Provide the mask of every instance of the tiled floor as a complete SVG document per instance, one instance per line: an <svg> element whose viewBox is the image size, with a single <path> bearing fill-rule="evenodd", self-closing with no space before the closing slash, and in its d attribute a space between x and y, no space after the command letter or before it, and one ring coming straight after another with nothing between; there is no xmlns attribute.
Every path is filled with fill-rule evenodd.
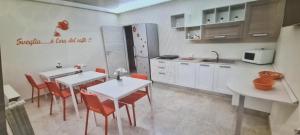
<svg viewBox="0 0 300 135"><path fill-rule="evenodd" d="M160 84L153 84L153 99L154 101L153 118L151 118L151 112L149 103L146 97L137 103L136 107L137 119L137 127L131 127L128 122L125 108L122 109L122 122L124 131L124 135L234 135L236 115L236 107L231 106L229 97L212 95L199 92L191 91L187 89L168 86ZM36 101L33 105L31 102L26 103L26 108L36 135L83 135L86 111L84 104L79 104L81 119L77 119L75 113L71 100L67 100L67 121L63 121L62 116L63 113L57 109L54 109L54 113L51 117L49 114L50 99L41 98L42 100L40 109L36 107ZM270 135L267 118L249 114L244 115L243 127L242 131L243 135ZM97 135L104 134L104 120L102 116L98 114L97 119L99 126L96 126L92 115L90 115L89 123L88 134L93 135ZM109 135L118 135L117 124L116 120L109 118Z"/></svg>

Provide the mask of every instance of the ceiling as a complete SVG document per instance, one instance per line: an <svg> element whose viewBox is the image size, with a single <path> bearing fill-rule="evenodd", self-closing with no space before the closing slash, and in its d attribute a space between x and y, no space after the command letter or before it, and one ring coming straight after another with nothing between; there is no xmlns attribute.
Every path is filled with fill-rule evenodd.
<svg viewBox="0 0 300 135"><path fill-rule="evenodd" d="M170 1L172 0L32 0L35 1L46 3L61 5L74 7L87 9L94 10L103 11L117 14L133 10L150 6L166 2Z"/></svg>

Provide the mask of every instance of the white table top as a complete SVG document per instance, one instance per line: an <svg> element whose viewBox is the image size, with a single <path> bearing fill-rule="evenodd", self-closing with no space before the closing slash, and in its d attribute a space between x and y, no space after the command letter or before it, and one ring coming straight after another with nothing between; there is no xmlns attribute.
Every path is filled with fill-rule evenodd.
<svg viewBox="0 0 300 135"><path fill-rule="evenodd" d="M93 86L87 88L87 89L89 92L101 94L113 99L119 99L128 95L134 92L139 89L144 87L152 83L152 82L148 80L144 80L128 77L122 77L122 81L119 81L115 79Z"/></svg>
<svg viewBox="0 0 300 135"><path fill-rule="evenodd" d="M84 72L77 74L72 75L59 78L55 79L56 81L65 85L79 85L87 82L96 80L104 78L108 77L107 76L107 74L95 72L96 71L87 71L85 72Z"/></svg>
<svg viewBox="0 0 300 135"><path fill-rule="evenodd" d="M40 75L46 78L53 78L58 76L62 76L67 74L74 73L80 70L81 69L73 68L59 68L61 69L50 70L52 71L41 72Z"/></svg>
<svg viewBox="0 0 300 135"><path fill-rule="evenodd" d="M253 80L258 77L257 74L250 73L246 75L244 75L240 74L235 76L239 76L231 79L228 84L229 89L230 89L234 92L239 94L245 96L253 97L267 100L279 102L288 103L292 104L297 102L298 101L292 98L294 97L291 97L284 86L283 82L281 81L277 81L275 82L273 90L269 91L264 91L258 90L254 87Z"/></svg>

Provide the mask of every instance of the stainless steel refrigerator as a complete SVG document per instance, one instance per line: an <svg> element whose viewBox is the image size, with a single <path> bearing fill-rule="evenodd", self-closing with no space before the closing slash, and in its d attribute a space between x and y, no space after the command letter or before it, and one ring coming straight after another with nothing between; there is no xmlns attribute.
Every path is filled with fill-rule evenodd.
<svg viewBox="0 0 300 135"><path fill-rule="evenodd" d="M159 55L159 46L158 35L157 24L154 24L147 23L143 24L136 24L132 25L132 30L133 40L134 48L133 46L134 51L134 55L136 68L136 72L139 73L146 74L150 78L151 73L150 72L150 59L153 58L158 57Z"/></svg>

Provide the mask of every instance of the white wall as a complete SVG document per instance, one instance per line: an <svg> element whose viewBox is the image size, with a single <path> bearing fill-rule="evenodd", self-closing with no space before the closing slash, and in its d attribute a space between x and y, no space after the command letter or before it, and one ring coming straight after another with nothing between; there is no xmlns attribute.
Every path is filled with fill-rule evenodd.
<svg viewBox="0 0 300 135"><path fill-rule="evenodd" d="M290 26L282 28L280 38L279 36L278 44L276 60L274 65L277 67L280 72L284 73L286 79L293 90L295 94L299 99L300 95L300 62L299 57L300 59L300 52L299 54L300 48L300 26ZM289 105L285 104L274 103L272 106L272 110L270 118L270 122L273 134L274 135L293 135L296 128L300 128L300 121L299 119L300 111L298 106Z"/></svg>
<svg viewBox="0 0 300 135"><path fill-rule="evenodd" d="M38 73L46 70L55 68L57 61L61 61L64 66L72 66L76 64L87 64L87 67L92 70L96 67L106 67L104 55L102 39L100 31L101 25L118 25L118 18L116 15L112 14L81 9L47 4L20 0L1 0L0 9L0 38L4 83L5 84L10 84L25 98L31 97L31 89L25 78L24 73L33 73L38 80ZM68 20L70 24L70 33L78 33L90 35L96 35L93 40L93 44L85 45L43 45L28 47L30 46L16 46L16 38L25 37L33 35L43 38L53 34L57 22L64 19Z"/></svg>
<svg viewBox="0 0 300 135"><path fill-rule="evenodd" d="M160 54L178 54L182 56L189 56L193 55L196 57L215 57L210 51L215 50L220 52L220 57L225 58L229 58L240 59L243 51L244 50L255 48L275 48L277 43L197 43L188 41L184 39L184 31L179 31L171 28L170 16L174 14L180 13L201 12L202 9L205 9L222 6L233 4L241 3L254 0L190 0L174 0L176 1L169 2L162 4L149 7L121 14L119 18L120 23L124 25L138 23L154 23L158 24L159 37L160 49Z"/></svg>

